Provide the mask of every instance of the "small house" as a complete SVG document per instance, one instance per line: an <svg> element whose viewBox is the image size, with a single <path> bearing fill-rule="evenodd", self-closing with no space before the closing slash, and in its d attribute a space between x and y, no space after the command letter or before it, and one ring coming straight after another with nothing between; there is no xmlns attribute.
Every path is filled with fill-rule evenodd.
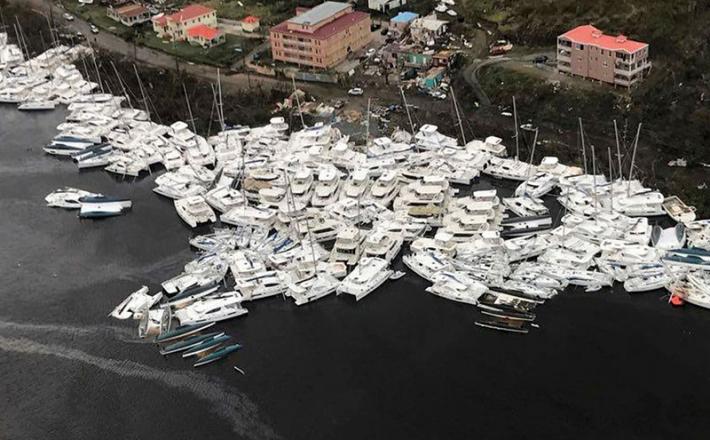
<svg viewBox="0 0 710 440"><path fill-rule="evenodd" d="M134 3L130 3L119 7L109 6L107 9L107 16L117 22L130 27L150 21L151 17L150 11L145 6Z"/></svg>
<svg viewBox="0 0 710 440"><path fill-rule="evenodd" d="M191 44L199 45L204 48L208 48L216 46L225 42L225 36L223 32L216 28L208 26L204 24L199 24L188 29L187 34L187 41Z"/></svg>
<svg viewBox="0 0 710 440"><path fill-rule="evenodd" d="M419 86L429 90L436 88L443 80L445 75L446 69L443 67L434 67L429 69L426 73L419 78L418 83Z"/></svg>
<svg viewBox="0 0 710 440"><path fill-rule="evenodd" d="M407 4L407 0L368 0L368 8L379 12L386 13L390 11L398 8Z"/></svg>
<svg viewBox="0 0 710 440"><path fill-rule="evenodd" d="M260 21L259 17L253 16L250 15L241 20L241 27L244 32L250 33L255 32L259 29L260 25Z"/></svg>
<svg viewBox="0 0 710 440"><path fill-rule="evenodd" d="M389 28L396 31L400 35L404 33L409 27L413 21L420 16L414 12L404 11L399 13L394 17L390 20L390 24Z"/></svg>
<svg viewBox="0 0 710 440"><path fill-rule="evenodd" d="M435 15L431 15L425 17L417 18L411 22L410 32L413 39L418 42L427 45L432 44L439 37L445 34L448 28L448 23L449 22L437 19Z"/></svg>
<svg viewBox="0 0 710 440"><path fill-rule="evenodd" d="M400 53L399 57L404 67L411 67L420 70L424 70L429 68L432 64L433 59L431 54L414 51L408 51Z"/></svg>

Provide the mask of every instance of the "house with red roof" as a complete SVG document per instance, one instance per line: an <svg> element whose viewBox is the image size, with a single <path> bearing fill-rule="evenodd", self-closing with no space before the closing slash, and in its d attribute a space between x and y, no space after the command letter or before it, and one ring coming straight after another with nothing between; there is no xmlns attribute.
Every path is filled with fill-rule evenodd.
<svg viewBox="0 0 710 440"><path fill-rule="evenodd" d="M121 23L126 26L132 26L141 24L145 22L150 21L151 17L150 11L143 5L135 3L126 3L121 6L115 7L112 5L107 8L107 16L116 21Z"/></svg>
<svg viewBox="0 0 710 440"><path fill-rule="evenodd" d="M212 8L199 4L194 4L185 7L174 13L169 15L163 14L156 15L152 19L153 28L160 38L167 38L177 41L181 41L190 40L190 29L197 28L193 33L193 41L204 41L207 36L213 36L222 35L222 41L225 41L222 32L217 29L217 20L216 11ZM204 27L208 27L212 31L206 31Z"/></svg>
<svg viewBox="0 0 710 440"><path fill-rule="evenodd" d="M255 32L259 29L260 25L260 21L259 17L249 15L241 20L241 27L244 32Z"/></svg>
<svg viewBox="0 0 710 440"><path fill-rule="evenodd" d="M275 26L270 29L270 39L272 54L274 60L322 69L332 68L346 59L350 54L358 51L370 43L372 36L370 30L371 24L370 14L354 10L352 4L331 1L327 1L311 9L297 8L297 15Z"/></svg>
<svg viewBox="0 0 710 440"><path fill-rule="evenodd" d="M199 45L206 49L223 43L226 41L223 31L213 27L208 26L204 24L198 24L187 29L187 41L191 44Z"/></svg>
<svg viewBox="0 0 710 440"><path fill-rule="evenodd" d="M652 66L649 57L649 45L643 42L632 40L623 35L607 35L592 25L584 25L575 28L559 36L557 40L557 67L559 72L591 79L610 84L626 87L630 87L637 83L647 76Z"/></svg>

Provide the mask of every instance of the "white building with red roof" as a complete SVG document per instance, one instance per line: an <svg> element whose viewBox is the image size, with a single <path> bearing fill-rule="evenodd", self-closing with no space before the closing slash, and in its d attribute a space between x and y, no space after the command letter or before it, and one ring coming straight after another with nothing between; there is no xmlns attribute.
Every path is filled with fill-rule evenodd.
<svg viewBox="0 0 710 440"><path fill-rule="evenodd" d="M201 45L204 48L209 48L221 44L225 42L225 36L223 32L216 28L208 26L204 24L201 24L191 27L187 31L187 41L191 44Z"/></svg>
<svg viewBox="0 0 710 440"><path fill-rule="evenodd" d="M241 27L244 32L255 32L259 29L260 25L260 21L259 17L249 15L241 20Z"/></svg>
<svg viewBox="0 0 710 440"><path fill-rule="evenodd" d="M584 25L575 28L559 36L557 40L557 66L559 72L566 73L625 87L630 87L646 77L652 66L649 57L649 44L629 39L623 35L607 35L592 25Z"/></svg>
<svg viewBox="0 0 710 440"><path fill-rule="evenodd" d="M153 28L160 38L168 38L177 41L181 41L188 40L190 29L197 26L206 26L220 32L217 28L217 20L216 11L212 8L199 4L192 4L170 15L160 14L152 18ZM207 34L203 31L201 31L195 34Z"/></svg>

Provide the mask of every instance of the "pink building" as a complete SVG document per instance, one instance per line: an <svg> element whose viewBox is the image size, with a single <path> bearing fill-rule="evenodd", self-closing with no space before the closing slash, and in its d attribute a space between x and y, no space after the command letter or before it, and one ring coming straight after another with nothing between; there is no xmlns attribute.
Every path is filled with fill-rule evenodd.
<svg viewBox="0 0 710 440"><path fill-rule="evenodd" d="M632 40L623 35L613 36L603 34L600 30L591 25L584 25L573 29L559 36L557 42L557 66L559 71L616 85L630 87L646 77L652 65L648 58L649 52L649 44Z"/></svg>
<svg viewBox="0 0 710 440"><path fill-rule="evenodd" d="M370 28L371 22L369 14L353 10L352 4L328 1L310 9L298 8L296 16L275 26L270 29L270 41L274 60L325 69L333 67L346 59L348 55L365 47L372 39Z"/></svg>

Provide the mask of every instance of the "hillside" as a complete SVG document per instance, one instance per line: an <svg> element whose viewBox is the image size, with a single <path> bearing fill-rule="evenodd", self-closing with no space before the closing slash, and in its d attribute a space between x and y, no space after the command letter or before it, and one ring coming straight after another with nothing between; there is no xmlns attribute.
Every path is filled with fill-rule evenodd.
<svg viewBox="0 0 710 440"><path fill-rule="evenodd" d="M468 24L478 22L498 31L492 38L503 37L509 39L519 47L552 48L558 35L577 25L591 23L609 33L621 33L649 43L651 56L654 66L650 76L637 88L628 93L600 85L590 91L570 87L558 89L551 85L502 68L489 68L480 81L496 105L509 105L514 94L524 117L534 119L558 145L574 145L577 118L581 117L589 128L588 135L605 151L608 144L613 142L612 120L616 119L621 126L634 127L641 121L644 127L640 144L639 169L649 183L669 192L679 194L706 212L710 212L710 190L696 189L699 184L710 182L709 169L701 167L700 162L710 163L710 26L710 2L697 0L462 0ZM686 157L690 163L687 169L669 169L664 163L678 157Z"/></svg>

